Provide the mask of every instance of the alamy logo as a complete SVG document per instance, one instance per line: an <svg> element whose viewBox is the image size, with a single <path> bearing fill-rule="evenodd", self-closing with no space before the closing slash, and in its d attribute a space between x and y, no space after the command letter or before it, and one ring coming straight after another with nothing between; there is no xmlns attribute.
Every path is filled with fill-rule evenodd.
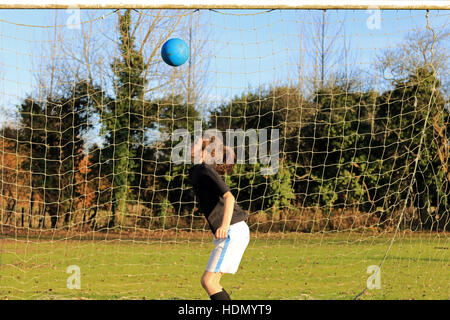
<svg viewBox="0 0 450 320"><path fill-rule="evenodd" d="M80 267L76 265L71 265L66 268L66 273L71 274L67 279L67 280L66 284L68 289L81 289L81 274Z"/></svg>
<svg viewBox="0 0 450 320"><path fill-rule="evenodd" d="M366 12L369 16L366 21L366 25L369 30L380 29L381 27L381 10L377 7L369 7L366 11Z"/></svg>
<svg viewBox="0 0 450 320"><path fill-rule="evenodd" d="M66 10L66 13L70 15L67 20L66 23L67 28L69 29L73 29L80 30L81 28L81 12L80 8L76 7L71 7Z"/></svg>
<svg viewBox="0 0 450 320"><path fill-rule="evenodd" d="M182 139L178 144L173 147L171 154L171 159L174 164L191 163L197 164L203 161L210 164L214 162L218 164L224 163L224 158L226 164L234 163L241 164L246 163L246 154L248 154L248 164L255 164L259 162L262 166L260 172L263 175L270 175L278 173L279 163L279 129L270 129L270 137L267 129L250 129L245 131L241 129L227 129L224 134L220 131L216 129L209 129L202 133L202 121L194 121L194 143L192 144L191 133L186 129L176 129L171 136L171 141L176 142ZM212 141L207 147L202 150L201 141ZM246 152L246 141L248 141L248 152Z"/></svg>
<svg viewBox="0 0 450 320"><path fill-rule="evenodd" d="M367 289L381 289L381 276L380 267L376 265L372 265L367 267L367 274L371 274L366 281Z"/></svg>

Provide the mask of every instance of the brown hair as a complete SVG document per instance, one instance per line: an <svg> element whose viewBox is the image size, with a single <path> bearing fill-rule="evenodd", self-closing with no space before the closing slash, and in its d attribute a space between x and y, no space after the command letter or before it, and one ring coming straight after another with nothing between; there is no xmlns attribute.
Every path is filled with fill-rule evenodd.
<svg viewBox="0 0 450 320"><path fill-rule="evenodd" d="M217 172L221 175L225 174L225 173L229 175L233 170L235 163L235 155L233 149L222 144L223 152L223 157L221 165L215 162L212 165L216 171ZM202 143L202 153L206 148L207 146L214 142L215 138L214 136L209 140L203 140ZM214 158L215 156L215 148L211 153L211 157ZM227 155L231 156L231 162L228 158L227 160Z"/></svg>

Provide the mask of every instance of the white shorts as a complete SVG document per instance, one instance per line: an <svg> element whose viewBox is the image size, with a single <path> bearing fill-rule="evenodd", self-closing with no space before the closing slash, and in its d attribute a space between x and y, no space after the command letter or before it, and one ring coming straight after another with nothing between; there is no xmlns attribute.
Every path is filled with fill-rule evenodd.
<svg viewBox="0 0 450 320"><path fill-rule="evenodd" d="M249 242L250 234L248 226L244 220L230 226L228 233L227 238L216 238L214 235L213 242L215 246L210 256L206 269L206 271L213 272L229 273L233 274L237 271L244 252Z"/></svg>

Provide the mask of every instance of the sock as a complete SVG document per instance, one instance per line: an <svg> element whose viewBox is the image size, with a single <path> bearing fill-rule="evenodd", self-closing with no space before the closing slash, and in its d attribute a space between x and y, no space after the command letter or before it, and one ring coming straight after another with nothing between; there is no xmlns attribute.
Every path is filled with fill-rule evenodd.
<svg viewBox="0 0 450 320"><path fill-rule="evenodd" d="M222 291L216 293L210 296L210 299L213 300L231 300L230 296L228 294L225 290L226 289L222 288Z"/></svg>

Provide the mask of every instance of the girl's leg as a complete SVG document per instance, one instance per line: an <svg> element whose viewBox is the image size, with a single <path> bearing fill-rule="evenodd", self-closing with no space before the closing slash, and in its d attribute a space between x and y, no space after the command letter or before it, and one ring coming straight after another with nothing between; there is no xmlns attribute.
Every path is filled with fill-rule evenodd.
<svg viewBox="0 0 450 320"><path fill-rule="evenodd" d="M210 297L211 300L231 300L228 294L225 290L220 284L220 280L222 276L222 273L217 273L205 271L201 279L201 283L203 287Z"/></svg>
<svg viewBox="0 0 450 320"><path fill-rule="evenodd" d="M213 272L205 271L201 279L201 283L203 287L210 297L211 296L222 291L223 288L220 284L220 280L223 274L220 272L217 273Z"/></svg>

